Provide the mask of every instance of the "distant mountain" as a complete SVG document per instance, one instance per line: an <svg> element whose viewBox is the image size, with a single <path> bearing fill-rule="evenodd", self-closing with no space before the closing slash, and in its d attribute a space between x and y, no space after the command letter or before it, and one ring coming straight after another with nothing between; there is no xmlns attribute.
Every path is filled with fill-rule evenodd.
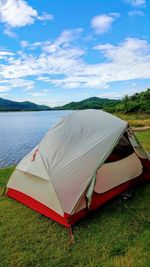
<svg viewBox="0 0 150 267"><path fill-rule="evenodd" d="M0 111L35 111L50 110L50 107L43 105L34 104L34 103L28 101L22 102L17 102L0 98Z"/></svg>
<svg viewBox="0 0 150 267"><path fill-rule="evenodd" d="M143 91L139 93L137 93L131 96L125 95L122 100L118 100L103 98L93 97L77 102L70 102L70 103L63 106L54 108L54 109L61 110L73 110L92 109L102 109L108 112L113 113L122 113L126 114L135 113L145 113L150 114L150 89L145 90L147 91Z"/></svg>
<svg viewBox="0 0 150 267"><path fill-rule="evenodd" d="M78 110L87 109L103 109L107 107L112 107L121 101L117 100L109 99L105 98L91 97L90 98L77 102L70 102L70 103L59 107L55 107L54 109L61 110Z"/></svg>
<svg viewBox="0 0 150 267"><path fill-rule="evenodd" d="M102 109L108 112L113 113L122 113L126 114L133 113L145 113L150 114L150 89L146 89L148 90L138 93L137 93L131 96L126 95L122 100L117 100L104 98L92 97L89 98L78 102L71 102L65 105L52 108L49 107L44 105L38 105L31 102L25 101L27 102L17 102L8 100L1 98L0 99L0 111L32 111L53 110L72 110L93 109Z"/></svg>

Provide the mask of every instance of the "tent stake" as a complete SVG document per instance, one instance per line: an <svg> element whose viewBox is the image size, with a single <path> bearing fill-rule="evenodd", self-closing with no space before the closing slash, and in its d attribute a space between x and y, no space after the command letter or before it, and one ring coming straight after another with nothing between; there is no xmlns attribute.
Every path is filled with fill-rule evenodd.
<svg viewBox="0 0 150 267"><path fill-rule="evenodd" d="M69 231L69 239L70 237L69 244L70 246L74 244L75 240L74 238L73 231L71 224L70 224L68 229Z"/></svg>
<svg viewBox="0 0 150 267"><path fill-rule="evenodd" d="M5 187L1 195L2 198L4 196L6 191L6 187Z"/></svg>

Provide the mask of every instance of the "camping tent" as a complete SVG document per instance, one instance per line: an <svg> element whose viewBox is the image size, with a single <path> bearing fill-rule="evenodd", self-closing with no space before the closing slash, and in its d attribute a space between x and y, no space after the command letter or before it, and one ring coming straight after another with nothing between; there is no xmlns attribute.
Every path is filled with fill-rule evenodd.
<svg viewBox="0 0 150 267"><path fill-rule="evenodd" d="M84 110L73 112L69 115L61 120L54 128L50 129L41 142L28 155L23 158L14 171L9 180L7 186L7 195L17 200L52 219L68 227L86 215L90 210L94 210L113 197L126 190L138 182L149 178L149 162L148 155L144 150L133 133L127 122L101 110Z"/></svg>

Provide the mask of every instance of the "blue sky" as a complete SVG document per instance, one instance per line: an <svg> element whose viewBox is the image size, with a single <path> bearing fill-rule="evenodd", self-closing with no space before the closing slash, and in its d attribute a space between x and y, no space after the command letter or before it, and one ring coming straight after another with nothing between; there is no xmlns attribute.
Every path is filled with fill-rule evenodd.
<svg viewBox="0 0 150 267"><path fill-rule="evenodd" d="M150 21L150 1L146 0L67 0L60 1L34 0L27 1L20 0L0 0L0 97L18 101L30 101L51 106L61 105L73 101L78 101L93 96L113 98L121 98L126 94L130 95L143 90L150 86L150 33L149 29Z"/></svg>

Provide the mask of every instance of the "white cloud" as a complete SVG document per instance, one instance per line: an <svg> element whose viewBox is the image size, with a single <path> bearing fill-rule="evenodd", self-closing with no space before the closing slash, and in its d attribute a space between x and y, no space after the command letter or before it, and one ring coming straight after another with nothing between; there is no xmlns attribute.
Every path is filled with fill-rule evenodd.
<svg viewBox="0 0 150 267"><path fill-rule="evenodd" d="M128 15L132 17L133 16L144 16L144 12L140 10L131 10L133 11L129 11L128 14Z"/></svg>
<svg viewBox="0 0 150 267"><path fill-rule="evenodd" d="M0 60L5 60L7 62L13 55L14 57L14 53L13 53L9 51L0 51Z"/></svg>
<svg viewBox="0 0 150 267"><path fill-rule="evenodd" d="M67 43L80 37L80 35L83 31L83 29L81 28L75 28L77 29L65 30L64 30L58 38L56 42L57 42L58 45L64 44L68 44Z"/></svg>
<svg viewBox="0 0 150 267"><path fill-rule="evenodd" d="M101 51L108 59L113 61L114 62L125 64L136 63L142 60L142 58L148 60L150 56L149 52L150 47L147 41L141 39L133 38L127 38L125 41L118 46L116 46L109 44L99 45L95 47L95 49Z"/></svg>
<svg viewBox="0 0 150 267"><path fill-rule="evenodd" d="M32 24L38 15L37 11L30 6L29 7L28 3L23 0L8 0L4 1L1 1L0 6L0 16L1 22L6 23L8 26L13 27L19 27L24 26L28 24Z"/></svg>
<svg viewBox="0 0 150 267"><path fill-rule="evenodd" d="M53 18L55 17L51 14L49 14L45 12L40 16L38 16L38 19L42 21L51 20L55 19Z"/></svg>
<svg viewBox="0 0 150 267"><path fill-rule="evenodd" d="M36 80L41 81L49 81L49 78L48 77L40 76L36 78L38 79Z"/></svg>
<svg viewBox="0 0 150 267"><path fill-rule="evenodd" d="M31 50L34 50L38 47L42 46L44 44L41 42L37 42L31 43L26 40L22 40L20 43L21 47L23 48L27 48Z"/></svg>
<svg viewBox="0 0 150 267"><path fill-rule="evenodd" d="M106 32L111 28L112 24L115 20L115 19L119 17L121 15L118 13L113 13L106 15L107 14L100 15L93 18L91 22L91 26L94 30L96 34L102 34Z"/></svg>
<svg viewBox="0 0 150 267"><path fill-rule="evenodd" d="M59 50L61 46L65 48L70 47L70 43L75 40L79 38L83 30L82 28L78 28L76 29L68 30L64 30L61 34L55 41L56 42L46 42L44 46L43 47L43 51L49 53L53 53Z"/></svg>
<svg viewBox="0 0 150 267"><path fill-rule="evenodd" d="M36 103L46 105L50 107L62 106L63 105L67 103L71 102L71 99L69 99L66 97L58 97L56 98L51 96L50 99L40 99L42 98L36 99ZM34 102L34 98L33 101L31 102Z"/></svg>
<svg viewBox="0 0 150 267"><path fill-rule="evenodd" d="M0 22L3 23L7 25L7 27L4 32L5 33L10 36L11 32L9 29L10 26L10 28L17 27L22 27L31 24L33 24L36 19L41 20L51 20L53 19L53 15L47 13L43 13L40 17L40 14L39 16L37 10L35 9L31 6L24 0L2 0L4 1L0 1Z"/></svg>
<svg viewBox="0 0 150 267"><path fill-rule="evenodd" d="M116 99L120 99L122 97L122 93L120 92L121 93L117 92L107 92L109 93L106 92L104 93L98 94L97 97L104 98Z"/></svg>
<svg viewBox="0 0 150 267"><path fill-rule="evenodd" d="M30 45L31 48L36 48L42 45L42 42L35 42L31 44Z"/></svg>
<svg viewBox="0 0 150 267"><path fill-rule="evenodd" d="M124 0L125 3L126 1L126 3L136 7L146 6L146 0Z"/></svg>
<svg viewBox="0 0 150 267"><path fill-rule="evenodd" d="M1 86L0 84L0 94L2 92L6 92L10 90L11 89L7 86L2 86L4 85Z"/></svg>
<svg viewBox="0 0 150 267"><path fill-rule="evenodd" d="M108 92L98 94L97 97L107 98L116 99L122 99L120 98L124 97L124 95L132 96L134 94L138 92L145 91L146 91L146 89L142 89L137 86L136 88L134 84L134 88L133 89L133 84L129 84L127 87L122 90L118 91Z"/></svg>
<svg viewBox="0 0 150 267"><path fill-rule="evenodd" d="M66 49L71 47L71 42L72 42L76 40L81 37L81 32L82 34L83 30L82 28L76 28L78 29L65 30L61 33L59 37L54 41L39 42L29 43L28 41L24 40L23 39L20 43L21 47L30 49L32 50L38 48L36 47L41 47L44 53L53 53L59 50L62 48Z"/></svg>
<svg viewBox="0 0 150 267"><path fill-rule="evenodd" d="M70 97L68 100L68 97L61 97L63 96L59 97L60 96L56 97L56 98L51 95L50 98L45 98L45 96L35 96L37 97L28 94L26 97L11 97L11 100L19 102L28 101L39 104L46 105L52 107L61 106L65 104L70 102L71 101Z"/></svg>
<svg viewBox="0 0 150 267"><path fill-rule="evenodd" d="M12 38L16 38L17 36L12 30L10 27L5 27L7 28L4 28L3 34L4 34Z"/></svg>
<svg viewBox="0 0 150 267"><path fill-rule="evenodd" d="M25 92L26 91L33 89L35 82L30 80L20 79L13 79L8 81L7 81L10 85L11 88L24 88Z"/></svg>
<svg viewBox="0 0 150 267"><path fill-rule="evenodd" d="M35 93L30 93L31 96L36 97L40 97L45 96L45 93L43 92L33 92Z"/></svg>
<svg viewBox="0 0 150 267"><path fill-rule="evenodd" d="M25 48L29 46L29 42L25 40L22 40L24 41L20 41L22 42L20 43L23 48Z"/></svg>
<svg viewBox="0 0 150 267"><path fill-rule="evenodd" d="M9 95L6 93L0 93L0 97L3 98Z"/></svg>
<svg viewBox="0 0 150 267"><path fill-rule="evenodd" d="M145 40L134 38L128 38L118 45L106 44L100 44L93 48L97 51L97 62L99 56L99 63L95 64L91 64L87 63L84 57L85 51L73 45L69 35L66 36L62 35L52 42L43 42L38 49L38 55L34 56L33 53L24 54L23 52L7 59L6 64L1 65L0 70L1 77L5 80L10 80L12 88L16 83L24 88L30 89L34 88L34 82L38 81L49 84L51 86L63 87L67 89L83 88L106 89L111 82L134 80L135 79L150 79L150 44ZM106 58L102 63L101 55ZM47 48L53 46L55 46L54 50ZM30 82L29 77L33 80L33 84Z"/></svg>
<svg viewBox="0 0 150 267"><path fill-rule="evenodd" d="M14 88L21 88L25 90L25 91L29 91L29 90L33 89L35 82L30 80L20 79L3 79L1 76L0 81L0 85L1 83L0 90L2 92L4 92L12 90Z"/></svg>
<svg viewBox="0 0 150 267"><path fill-rule="evenodd" d="M55 79L54 78L49 80L49 82L56 86L61 87L63 87L67 89L72 89L80 87L84 87L89 88L99 89L103 88L103 89L107 87L106 82L103 81L103 78L99 79L99 76L96 74L92 73L92 65L91 68L91 72L90 74L90 69L88 69L88 67L86 71L86 66L85 67L84 72L82 76L77 72L77 73L72 74L69 76L63 78ZM84 68L84 67L85 66L81 67ZM81 70L80 68L79 71ZM83 69L82 70L83 72Z"/></svg>
<svg viewBox="0 0 150 267"><path fill-rule="evenodd" d="M15 54L9 51L0 51L0 56L11 56Z"/></svg>

